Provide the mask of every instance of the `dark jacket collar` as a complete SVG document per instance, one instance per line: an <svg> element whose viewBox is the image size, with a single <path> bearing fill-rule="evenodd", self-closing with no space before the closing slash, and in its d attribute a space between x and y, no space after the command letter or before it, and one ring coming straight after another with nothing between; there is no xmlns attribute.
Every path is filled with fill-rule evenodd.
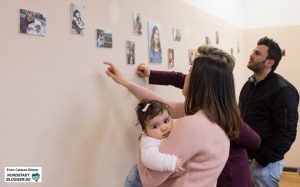
<svg viewBox="0 0 300 187"><path fill-rule="evenodd" d="M248 81L257 85L261 85L262 84L272 77L274 77L272 76L276 74L272 71L264 78L264 79L257 83L256 84L256 79L254 75L254 74L248 78Z"/></svg>

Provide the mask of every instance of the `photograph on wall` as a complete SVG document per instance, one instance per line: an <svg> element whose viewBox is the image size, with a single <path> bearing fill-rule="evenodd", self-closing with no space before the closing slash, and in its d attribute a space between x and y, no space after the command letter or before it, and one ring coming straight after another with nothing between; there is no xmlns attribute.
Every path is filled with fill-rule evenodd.
<svg viewBox="0 0 300 187"><path fill-rule="evenodd" d="M23 33L33 35L46 36L46 17L44 14L37 12L32 11L30 10L20 9L20 33Z"/></svg>
<svg viewBox="0 0 300 187"><path fill-rule="evenodd" d="M207 45L211 45L211 40L209 36L206 36L205 38L205 42Z"/></svg>
<svg viewBox="0 0 300 187"><path fill-rule="evenodd" d="M173 68L174 66L174 49L170 49L169 47L168 52L168 68Z"/></svg>
<svg viewBox="0 0 300 187"><path fill-rule="evenodd" d="M127 64L135 64L135 42L133 41L126 41L126 50Z"/></svg>
<svg viewBox="0 0 300 187"><path fill-rule="evenodd" d="M216 31L216 39L215 37L216 41L216 44L219 44L219 33L220 32Z"/></svg>
<svg viewBox="0 0 300 187"><path fill-rule="evenodd" d="M237 53L240 53L240 46L238 41L237 44Z"/></svg>
<svg viewBox="0 0 300 187"><path fill-rule="evenodd" d="M97 39L97 47L102 48L112 48L112 33L110 32L105 31L101 29L97 29L96 31Z"/></svg>
<svg viewBox="0 0 300 187"><path fill-rule="evenodd" d="M233 55L234 51L234 49L232 47L230 50L230 54Z"/></svg>
<svg viewBox="0 0 300 187"><path fill-rule="evenodd" d="M72 4L70 5L71 11L71 29L73 34L79 34L83 35L84 33L85 28L84 17L84 6L80 5Z"/></svg>
<svg viewBox="0 0 300 187"><path fill-rule="evenodd" d="M181 30L176 28L173 28L173 40L176 41L181 41Z"/></svg>
<svg viewBox="0 0 300 187"><path fill-rule="evenodd" d="M133 14L133 34L138 35L142 35L142 25L141 16L140 12L134 11Z"/></svg>
<svg viewBox="0 0 300 187"><path fill-rule="evenodd" d="M286 54L286 50L284 48L282 51L282 56L285 56Z"/></svg>
<svg viewBox="0 0 300 187"><path fill-rule="evenodd" d="M188 53L189 65L192 65L196 54L196 50L192 49L194 48L189 48L188 51Z"/></svg>
<svg viewBox="0 0 300 187"><path fill-rule="evenodd" d="M161 39L161 30L160 23L156 22L149 21L148 24L148 32L149 50L149 62L152 63L162 63L162 56Z"/></svg>

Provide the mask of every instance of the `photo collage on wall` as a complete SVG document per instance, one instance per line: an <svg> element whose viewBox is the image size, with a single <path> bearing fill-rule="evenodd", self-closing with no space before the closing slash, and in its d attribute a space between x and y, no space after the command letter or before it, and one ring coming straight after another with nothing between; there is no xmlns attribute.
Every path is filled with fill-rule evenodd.
<svg viewBox="0 0 300 187"><path fill-rule="evenodd" d="M20 33L30 34L31 35L46 36L46 17L44 14L37 12L32 11L30 10L20 9Z"/></svg>
<svg viewBox="0 0 300 187"><path fill-rule="evenodd" d="M20 33L23 33L33 35L46 36L46 16L42 13L37 12L30 10L20 9ZM148 55L149 63L153 63L160 64L162 63L162 35L161 23L154 21L148 21ZM85 35L85 17L84 6L71 3L70 6L71 33L77 35ZM113 39L112 32L108 31L105 29L96 29L96 48L113 48ZM135 9L132 13L132 31L133 35L140 36L143 34L142 16L140 12ZM127 64L135 64L135 41L126 40L125 43L126 60ZM182 32L180 28L173 27L171 32L172 40L176 42L180 42L182 38ZM168 48L167 53L168 64L168 68L174 68L174 48ZM188 50L188 61L190 66L197 55L197 50L190 48ZM236 47L230 47L230 54L233 55L236 48L236 53L240 53L240 43L236 42ZM220 40L219 31L215 31L215 44L218 45L220 44ZM205 44L212 45L212 41L209 36L205 36ZM283 55L285 55L285 50L282 51Z"/></svg>

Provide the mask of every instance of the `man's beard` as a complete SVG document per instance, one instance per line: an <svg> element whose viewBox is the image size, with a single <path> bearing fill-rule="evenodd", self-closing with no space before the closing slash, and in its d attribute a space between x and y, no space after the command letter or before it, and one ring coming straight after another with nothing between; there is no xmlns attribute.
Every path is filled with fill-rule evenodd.
<svg viewBox="0 0 300 187"><path fill-rule="evenodd" d="M266 61L266 59L258 63L253 64L255 63L248 64L250 63L248 63L247 67L255 73L261 73L264 68L264 65Z"/></svg>

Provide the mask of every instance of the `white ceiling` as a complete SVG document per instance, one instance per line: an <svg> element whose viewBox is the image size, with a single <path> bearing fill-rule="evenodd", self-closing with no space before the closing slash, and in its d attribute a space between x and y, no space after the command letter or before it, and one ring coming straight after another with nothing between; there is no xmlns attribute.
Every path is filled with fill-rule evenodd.
<svg viewBox="0 0 300 187"><path fill-rule="evenodd" d="M226 21L241 28L247 29L252 28L277 27L280 26L285 26L300 25L300 1L298 0L180 0L186 3L196 7L210 14Z"/></svg>

